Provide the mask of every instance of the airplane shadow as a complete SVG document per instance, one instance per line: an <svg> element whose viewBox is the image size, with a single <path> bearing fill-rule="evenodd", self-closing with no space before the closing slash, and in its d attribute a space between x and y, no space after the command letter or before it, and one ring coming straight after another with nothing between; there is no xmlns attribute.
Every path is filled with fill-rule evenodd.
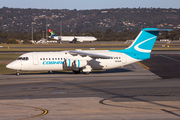
<svg viewBox="0 0 180 120"><path fill-rule="evenodd" d="M94 74L98 74L111 73L117 73L128 72L132 72L133 70L126 69L120 68L115 68L117 69L104 70L100 71L96 71L90 72Z"/></svg>
<svg viewBox="0 0 180 120"><path fill-rule="evenodd" d="M71 71L52 71L52 73L44 71L40 72L26 72L22 71L24 72L20 72L20 75L40 75L47 74L45 75L50 74L75 74ZM90 74L99 74L112 73L116 73L129 72L133 72L133 70L120 68L114 68L116 69L103 70L99 71L101 70L95 71L95 70L89 73ZM7 74L10 75L16 75L14 74ZM84 74L82 72L79 74Z"/></svg>

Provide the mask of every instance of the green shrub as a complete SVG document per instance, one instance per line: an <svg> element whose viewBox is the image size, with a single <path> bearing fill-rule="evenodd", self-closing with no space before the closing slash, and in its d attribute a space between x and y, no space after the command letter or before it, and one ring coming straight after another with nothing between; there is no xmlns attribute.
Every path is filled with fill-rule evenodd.
<svg viewBox="0 0 180 120"><path fill-rule="evenodd" d="M8 38L7 44L18 44L18 43L14 38L10 38L9 40Z"/></svg>

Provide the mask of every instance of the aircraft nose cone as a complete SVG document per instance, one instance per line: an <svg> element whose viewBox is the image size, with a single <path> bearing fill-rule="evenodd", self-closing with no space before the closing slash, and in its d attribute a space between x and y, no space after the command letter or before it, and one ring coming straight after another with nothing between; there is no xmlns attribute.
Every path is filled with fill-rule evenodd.
<svg viewBox="0 0 180 120"><path fill-rule="evenodd" d="M6 68L13 69L13 64L12 63L8 63L10 64L6 65Z"/></svg>

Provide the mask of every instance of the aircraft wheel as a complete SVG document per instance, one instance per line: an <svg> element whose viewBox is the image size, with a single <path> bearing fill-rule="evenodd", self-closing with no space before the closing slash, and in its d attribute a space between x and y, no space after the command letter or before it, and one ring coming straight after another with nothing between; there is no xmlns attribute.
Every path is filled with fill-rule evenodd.
<svg viewBox="0 0 180 120"><path fill-rule="evenodd" d="M80 74L80 70L78 71L74 71L74 70L72 71L76 74Z"/></svg>
<svg viewBox="0 0 180 120"><path fill-rule="evenodd" d="M87 75L90 73L88 72L82 72Z"/></svg>
<svg viewBox="0 0 180 120"><path fill-rule="evenodd" d="M48 73L52 74L53 72L52 71L48 71Z"/></svg>
<svg viewBox="0 0 180 120"><path fill-rule="evenodd" d="M18 72L15 74L18 76L21 74Z"/></svg>

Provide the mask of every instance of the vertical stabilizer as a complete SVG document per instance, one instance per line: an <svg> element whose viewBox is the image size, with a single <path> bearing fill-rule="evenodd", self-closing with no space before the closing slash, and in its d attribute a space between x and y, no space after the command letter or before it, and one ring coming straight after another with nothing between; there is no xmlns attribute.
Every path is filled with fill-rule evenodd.
<svg viewBox="0 0 180 120"><path fill-rule="evenodd" d="M47 30L50 32L51 36L56 36L54 32L50 29Z"/></svg>
<svg viewBox="0 0 180 120"><path fill-rule="evenodd" d="M146 28L142 30L141 31L132 44L127 48L123 50L114 50L115 53L115 51L117 52L121 52L126 54L133 58L142 60L150 58L150 54L156 40L159 33L159 31L170 31L169 29L165 29L151 28Z"/></svg>

